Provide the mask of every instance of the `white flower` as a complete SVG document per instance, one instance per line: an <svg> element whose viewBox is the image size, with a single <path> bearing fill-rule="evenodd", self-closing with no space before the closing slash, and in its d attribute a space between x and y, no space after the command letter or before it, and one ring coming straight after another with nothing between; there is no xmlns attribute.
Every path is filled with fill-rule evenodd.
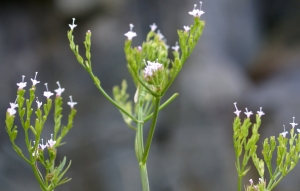
<svg viewBox="0 0 300 191"><path fill-rule="evenodd" d="M259 116L260 117L265 114L262 110L262 107L260 107L260 111L257 111L257 112Z"/></svg>
<svg viewBox="0 0 300 191"><path fill-rule="evenodd" d="M42 104L42 102L39 102L38 97L36 97L36 99L37 107L40 108Z"/></svg>
<svg viewBox="0 0 300 191"><path fill-rule="evenodd" d="M132 40L133 36L134 37L138 35L134 32L132 30L134 26L133 24L128 25L130 26L130 31L128 31L128 32L124 34L128 39L128 40Z"/></svg>
<svg viewBox="0 0 300 191"><path fill-rule="evenodd" d="M7 111L10 115L11 116L15 114L16 112L17 111L13 108L8 108Z"/></svg>
<svg viewBox="0 0 300 191"><path fill-rule="evenodd" d="M16 86L20 87L18 89L20 90L24 88L25 86L26 88L27 82L24 82L25 75L22 75L22 82L16 84L18 85Z"/></svg>
<svg viewBox="0 0 300 191"><path fill-rule="evenodd" d="M183 26L183 27L186 33L187 32L191 29L190 28L189 26Z"/></svg>
<svg viewBox="0 0 300 191"><path fill-rule="evenodd" d="M249 182L252 187L253 184L253 180L251 179L250 178Z"/></svg>
<svg viewBox="0 0 300 191"><path fill-rule="evenodd" d="M286 135L287 133L288 135L288 131L285 130L285 125L283 125L284 129L284 132L280 133L280 135L282 135L285 139Z"/></svg>
<svg viewBox="0 0 300 191"><path fill-rule="evenodd" d="M14 103L10 103L11 108L13 108L13 109L18 107L18 104L16 103L18 98L18 95Z"/></svg>
<svg viewBox="0 0 300 191"><path fill-rule="evenodd" d="M66 103L69 105L70 105L71 108L73 108L75 104L76 106L77 102L73 102L72 97L73 96L69 96L70 98L70 102Z"/></svg>
<svg viewBox="0 0 300 191"><path fill-rule="evenodd" d="M10 103L11 108L14 109L19 106L17 105L19 104L14 103Z"/></svg>
<svg viewBox="0 0 300 191"><path fill-rule="evenodd" d="M289 123L292 125L292 129L293 128L297 125L299 124L294 122L295 117L293 117L293 123Z"/></svg>
<svg viewBox="0 0 300 191"><path fill-rule="evenodd" d="M17 97L14 103L10 103L10 108L7 109L7 111L10 115L11 116L15 114L16 113L16 109L14 109L18 107L18 104L16 102L18 97Z"/></svg>
<svg viewBox="0 0 300 191"><path fill-rule="evenodd" d="M47 143L48 148L52 148L55 144L57 142L53 140L53 134L51 134L51 138L52 139L48 140L48 145Z"/></svg>
<svg viewBox="0 0 300 191"><path fill-rule="evenodd" d="M194 3L194 7L193 11L190 11L189 14L195 17L201 18L200 17L203 13L204 15L204 11L201 10L202 6L202 1L200 1L200 10L195 8L198 6L195 4Z"/></svg>
<svg viewBox="0 0 300 191"><path fill-rule="evenodd" d="M236 111L234 112L237 116L238 118L239 116L239 115L241 111L242 110L238 110L237 106L237 102L234 102L234 105L236 109Z"/></svg>
<svg viewBox="0 0 300 191"><path fill-rule="evenodd" d="M151 77L155 72L163 67L164 66L156 61L156 62L147 61L147 64L145 63L146 66L144 70L144 76L147 77Z"/></svg>
<svg viewBox="0 0 300 191"><path fill-rule="evenodd" d="M52 92L48 91L48 87L46 82L45 84L47 92L46 90L43 95L46 97L47 97L48 100L53 94Z"/></svg>
<svg viewBox="0 0 300 191"><path fill-rule="evenodd" d="M41 82L36 80L36 75L37 77L38 72L35 73L35 78L33 80L31 77L31 80L33 84L34 87L37 83L39 83Z"/></svg>
<svg viewBox="0 0 300 191"><path fill-rule="evenodd" d="M248 119L250 116L251 115L253 114L252 111L248 111L247 107L246 109L245 107L246 112L244 112Z"/></svg>
<svg viewBox="0 0 300 191"><path fill-rule="evenodd" d="M150 24L151 31L153 31L154 32L157 28L157 26L154 22L151 26Z"/></svg>
<svg viewBox="0 0 300 191"><path fill-rule="evenodd" d="M43 139L40 140L42 140L42 144L39 144L40 147L43 151L47 146L47 144L44 145L43 143Z"/></svg>
<svg viewBox="0 0 300 191"><path fill-rule="evenodd" d="M157 32L157 36L158 35L160 40L163 40L164 38L164 36L160 31L159 29Z"/></svg>
<svg viewBox="0 0 300 191"><path fill-rule="evenodd" d="M56 96L61 96L61 93L64 92L65 89L63 88L61 88L60 84L57 80L57 83L59 87L58 89L54 90L56 92Z"/></svg>
<svg viewBox="0 0 300 191"><path fill-rule="evenodd" d="M176 42L175 46L172 46L172 49L177 52L178 52L179 48L180 48L178 44L178 42Z"/></svg>
<svg viewBox="0 0 300 191"><path fill-rule="evenodd" d="M297 132L300 133L300 129L297 129Z"/></svg>
<svg viewBox="0 0 300 191"><path fill-rule="evenodd" d="M69 24L69 26L71 29L72 31L77 25L75 23L75 18L72 18L73 22L72 24Z"/></svg>

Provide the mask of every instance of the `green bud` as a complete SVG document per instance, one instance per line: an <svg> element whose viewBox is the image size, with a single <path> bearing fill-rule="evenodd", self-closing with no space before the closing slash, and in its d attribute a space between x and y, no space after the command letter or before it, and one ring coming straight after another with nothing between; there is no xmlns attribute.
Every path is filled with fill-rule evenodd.
<svg viewBox="0 0 300 191"><path fill-rule="evenodd" d="M50 180L51 182L54 177L54 173L48 173L45 177L46 180L50 182Z"/></svg>
<svg viewBox="0 0 300 191"><path fill-rule="evenodd" d="M253 145L250 149L250 153L248 154L251 156L255 154L253 153L256 153L257 146L255 145Z"/></svg>
<svg viewBox="0 0 300 191"><path fill-rule="evenodd" d="M14 141L16 139L18 131L16 130L14 130L10 135L11 142L12 141Z"/></svg>

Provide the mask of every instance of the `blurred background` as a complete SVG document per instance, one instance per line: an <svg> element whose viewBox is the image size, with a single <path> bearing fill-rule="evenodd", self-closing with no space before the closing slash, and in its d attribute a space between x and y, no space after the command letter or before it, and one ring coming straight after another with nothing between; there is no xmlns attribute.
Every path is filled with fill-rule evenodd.
<svg viewBox="0 0 300 191"><path fill-rule="evenodd" d="M123 123L120 113L97 90L89 76L77 62L69 47L67 32L74 16L78 26L74 29L75 42L81 46L80 52L84 54L83 43L87 29L92 31L92 60L94 71L101 81L103 88L111 95L112 86L120 84L122 79L127 79L132 99L135 91L127 70L123 49L125 34L129 29L129 23L135 24L134 30L138 35L133 41L134 46L140 45L150 29L149 25L155 22L171 47L177 40L176 30L193 23L193 18L188 13L198 1L188 0L50 0L37 1L12 0L0 2L0 97L0 117L2 124L0 131L0 191L38 191L39 187L29 166L14 152L4 127L5 114L10 102L14 102L17 88L16 83L20 82L22 74L26 76L25 81L31 84L30 80L38 70L37 79L42 82L37 86L37 94L42 102L46 102L42 94L45 89L43 84L47 82L50 90L57 89L56 80L67 90L63 94L65 104L64 117L68 116L69 108L66 104L69 94L79 104L75 107L78 111L73 128L66 137L67 144L58 149L58 158L65 156L72 161L72 165L66 176L73 178L71 182L57 188L56 191L132 191L141 190L139 171L134 151L134 132ZM300 1L292 0L243 0L203 0L203 9L206 13L200 17L206 24L203 34L194 52L169 91L169 96L176 92L180 93L179 97L160 113L159 119L149 157L148 168L151 189L157 191L230 191L237 190L237 179L232 138L232 123L235 115L233 102L238 102L238 106L242 111L246 107L255 113L261 106L266 114L262 119L260 146L265 137L276 135L283 131L283 123L289 131L293 115L296 123L300 121L300 11ZM300 185L300 164L279 184L276 190L298 190ZM49 138L54 124L49 119L43 131L44 139ZM258 177L253 167L245 179L245 185L251 177L257 183ZM20 126L16 143L23 149L24 139Z"/></svg>

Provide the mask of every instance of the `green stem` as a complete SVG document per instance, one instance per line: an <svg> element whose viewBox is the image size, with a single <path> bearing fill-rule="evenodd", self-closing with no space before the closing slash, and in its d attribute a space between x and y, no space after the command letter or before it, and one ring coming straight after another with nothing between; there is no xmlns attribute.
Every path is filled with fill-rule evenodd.
<svg viewBox="0 0 300 191"><path fill-rule="evenodd" d="M278 183L282 180L283 176L281 176L278 180L274 182L274 184L267 190L270 191L276 187Z"/></svg>
<svg viewBox="0 0 300 191"><path fill-rule="evenodd" d="M150 129L149 131L147 140L145 150L143 154L143 163L146 163L147 161L148 156L149 152L153 137L156 125L158 113L159 111L159 107L161 98L156 98L155 102L155 106L153 114L153 118L151 124Z"/></svg>
<svg viewBox="0 0 300 191"><path fill-rule="evenodd" d="M138 123L138 120L131 115L120 106L104 91L100 85L100 84L96 79L94 75L91 70L87 70L90 75L92 78L95 84L98 89L104 96L109 101L120 110L126 115L134 121L134 122Z"/></svg>
<svg viewBox="0 0 300 191"><path fill-rule="evenodd" d="M171 85L176 78L179 73L181 69L182 68L178 69L177 69L175 74L174 75L169 81L168 83L164 88L160 95L163 96Z"/></svg>
<svg viewBox="0 0 300 191"><path fill-rule="evenodd" d="M242 172L240 168L240 166L239 157L236 157L236 163L238 174L238 191L241 191L242 187L242 177L241 172Z"/></svg>
<svg viewBox="0 0 300 191"><path fill-rule="evenodd" d="M242 176L239 175L238 178L238 191L241 191L242 187Z"/></svg>
<svg viewBox="0 0 300 191"><path fill-rule="evenodd" d="M36 167L35 166L35 161L34 163L30 163L30 165L38 182L39 183L42 190L44 191L48 191L48 190L45 186L43 181L41 179L38 172L37 171Z"/></svg>
<svg viewBox="0 0 300 191"><path fill-rule="evenodd" d="M176 93L174 94L165 102L159 107L158 111L162 110L164 108L176 98L176 97L180 94ZM151 113L151 114L147 116L144 120L145 122L152 118L152 117L154 113Z"/></svg>
<svg viewBox="0 0 300 191"><path fill-rule="evenodd" d="M142 186L143 191L150 191L148 177L147 168L146 163L144 163L140 162L139 165L141 178Z"/></svg>
<svg viewBox="0 0 300 191"><path fill-rule="evenodd" d="M135 143L135 150L137 159L139 163L140 172L142 187L143 191L150 191L148 177L146 163L143 162L144 145L143 142L143 124L144 126L143 115L144 115L143 110L144 98L146 94L144 87L143 87L139 90L138 111L138 121L136 134Z"/></svg>

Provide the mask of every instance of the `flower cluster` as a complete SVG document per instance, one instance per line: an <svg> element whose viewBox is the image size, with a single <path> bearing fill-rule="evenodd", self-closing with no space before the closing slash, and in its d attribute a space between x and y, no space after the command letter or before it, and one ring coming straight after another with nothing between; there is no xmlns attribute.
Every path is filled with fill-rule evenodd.
<svg viewBox="0 0 300 191"><path fill-rule="evenodd" d="M236 103L237 104L235 101L234 105L236 109L236 111L234 112L237 116L238 118L239 116L239 115L241 111L242 110L238 110ZM253 111L248 111L247 107L246 109L245 107L246 112L244 112L248 119L253 113L251 112ZM289 132L285 130L285 124L284 126L283 124L284 130L282 133L280 133L281 136L286 137L286 136L288 133ZM259 116L260 117L265 114L262 110L262 108L261 106L259 111L257 111L257 113ZM293 122L289 124L291 124L293 129L299 124L297 123L295 123L295 117L293 117ZM300 129L297 129L297 132L300 133Z"/></svg>
<svg viewBox="0 0 300 191"><path fill-rule="evenodd" d="M244 112L247 117L247 118L251 118L249 117L254 113L252 111L248 111L247 107L246 109L245 107L246 112ZM236 109L236 111L234 112L237 116L238 118L239 116L239 115L241 111L242 110L238 110L236 101L234 104L234 105ZM257 113L259 116L260 117L265 114L262 110L262 108L261 106L259 111L257 111Z"/></svg>
<svg viewBox="0 0 300 191"><path fill-rule="evenodd" d="M162 69L163 67L163 65L161 64L156 61L156 62L147 61L147 64L145 63L146 66L144 70L144 75L146 79L149 78L151 78L157 71Z"/></svg>
<svg viewBox="0 0 300 191"><path fill-rule="evenodd" d="M284 130L282 133L279 134L282 135L283 137L287 137L286 136L288 133L289 132L285 130L285 124L284 126L283 124ZM295 123L295 117L293 117L293 122L289 124L291 124L292 125L292 129L294 129L296 125L297 127L298 123ZM297 129L297 132L300 133L300 129Z"/></svg>
<svg viewBox="0 0 300 191"><path fill-rule="evenodd" d="M249 180L249 184L246 188L246 191L256 191L263 190L263 187L264 189L266 183L265 182L262 178L259 178L259 181L257 185L254 184L252 179Z"/></svg>
<svg viewBox="0 0 300 191"><path fill-rule="evenodd" d="M16 109L18 106L17 102L18 98L19 97L17 97L14 103L10 103L10 108L7 109L7 111L11 117L13 115L16 113ZM22 90L27 86L27 82L24 81L25 77L25 75L22 75L22 81L19 83L17 83L18 89L18 90ZM48 90L48 85L49 84L45 83L46 89L43 94L47 99L50 99L51 96L54 95L51 91ZM59 82L57 82L58 86L58 89L54 90L56 92L56 96L59 97L60 97L62 93L63 93L65 89L61 87ZM36 72L35 75L34 79L31 78L32 84L33 89L40 81L37 81L36 79L38 72ZM68 102L68 106L69 104L72 109L76 104L78 103L72 101L72 96L70 96L70 102ZM37 99L36 102L39 109L43 103L38 100L38 97L35 98Z"/></svg>
<svg viewBox="0 0 300 191"><path fill-rule="evenodd" d="M46 140L46 144L43 144L43 140L42 138L41 141L42 143L37 145L39 146L38 147L36 151L31 154L34 156L36 156L39 149L42 151L46 148L53 148L54 144L55 146L56 141L54 140L53 139L53 134L51 134L51 140L50 138L47 142ZM35 144L35 141L32 142Z"/></svg>

